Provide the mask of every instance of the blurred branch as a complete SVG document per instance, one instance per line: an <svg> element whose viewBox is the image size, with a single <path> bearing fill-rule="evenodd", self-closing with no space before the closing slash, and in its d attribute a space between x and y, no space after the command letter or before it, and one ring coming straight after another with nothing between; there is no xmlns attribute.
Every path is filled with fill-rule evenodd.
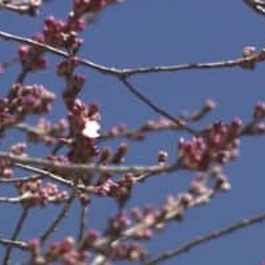
<svg viewBox="0 0 265 265"><path fill-rule="evenodd" d="M57 175L45 170L27 165L17 163L16 166L27 170L32 172L42 174L38 176L41 178L42 178L45 176L63 185L65 185L71 188L73 188L75 184L74 183L73 181L65 179ZM80 191L88 193L92 193L93 187L89 186L84 186L83 184L79 184L75 186L80 190ZM17 180L20 181L20 179Z"/></svg>
<svg viewBox="0 0 265 265"><path fill-rule="evenodd" d="M184 214L190 209L209 203L214 196L217 191L209 189L204 193L197 197L192 199L188 205L180 198L173 207L171 207L169 211L165 213L163 210L152 218L146 218L124 231L118 238L112 239L109 237L104 237L99 239L93 244L95 248L99 248L107 244L112 248L116 246L123 241L132 238L136 235L138 231L142 231L146 229L154 228L166 222L173 221L179 221L183 220ZM93 265L99 265L103 264L109 258L103 255L97 255L91 263ZM162 209L167 206L162 206L161 209Z"/></svg>
<svg viewBox="0 0 265 265"><path fill-rule="evenodd" d="M87 225L87 217L89 208L87 204L85 205L81 204L80 206L80 210L79 225L78 240L79 245L83 240L85 236Z"/></svg>
<svg viewBox="0 0 265 265"><path fill-rule="evenodd" d="M242 1L257 13L262 15L265 16L265 2L260 0L244 0Z"/></svg>
<svg viewBox="0 0 265 265"><path fill-rule="evenodd" d="M11 242L16 241L17 238L22 229L23 224L24 224L26 219L28 215L29 209L28 207L24 207L23 209L22 207L22 212L19 219L18 220L16 227L11 238ZM13 247L12 245L8 245L8 246L5 253L3 260L3 265L9 265L10 263L11 254Z"/></svg>
<svg viewBox="0 0 265 265"><path fill-rule="evenodd" d="M175 249L167 251L158 256L158 257L151 260L145 262L144 264L147 265L156 265L160 263L164 262L170 259L189 252L192 249L213 240L218 239L224 236L231 234L240 230L248 227L265 221L265 213L261 214L248 219L245 219L222 229L213 231L205 235L197 237Z"/></svg>
<svg viewBox="0 0 265 265"><path fill-rule="evenodd" d="M33 181L43 178L43 176L41 175L31 175L33 176L29 176L17 178L0 178L0 183L7 184L13 184L18 182L22 182Z"/></svg>
<svg viewBox="0 0 265 265"><path fill-rule="evenodd" d="M0 244L7 247L9 246L18 248L22 250L27 250L28 248L28 244L23 241L12 240L0 237Z"/></svg>
<svg viewBox="0 0 265 265"><path fill-rule="evenodd" d="M30 0L26 2L25 1L1 0L0 0L0 8L4 9L18 13L22 15L36 16L40 7L42 3L42 0L34 0L36 1Z"/></svg>
<svg viewBox="0 0 265 265"><path fill-rule="evenodd" d="M57 230L56 229L60 223L61 223L68 213L73 202L76 197L76 188L73 188L72 194L71 195L69 199L59 213L52 221L44 233L39 237L42 244L44 244L52 234L53 233Z"/></svg>

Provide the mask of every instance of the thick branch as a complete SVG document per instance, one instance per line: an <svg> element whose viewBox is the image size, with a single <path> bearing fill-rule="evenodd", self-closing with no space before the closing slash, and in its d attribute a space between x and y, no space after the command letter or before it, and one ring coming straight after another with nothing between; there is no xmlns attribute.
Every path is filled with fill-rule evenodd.
<svg viewBox="0 0 265 265"><path fill-rule="evenodd" d="M177 169L178 165L174 164L167 166L154 165L148 166L132 165L124 166L120 165L116 166L107 166L95 164L94 163L88 164L75 164L73 163L69 164L57 162L53 162L46 159L36 158L24 156L19 156L4 152L0 152L0 160L3 159L9 160L14 163L17 163L39 167L49 168L51 170L57 170L61 172L70 173L68 174L75 173L85 173L89 172L100 173L112 173L121 174L129 172L136 173L151 173L155 174L164 173L168 173L173 171Z"/></svg>

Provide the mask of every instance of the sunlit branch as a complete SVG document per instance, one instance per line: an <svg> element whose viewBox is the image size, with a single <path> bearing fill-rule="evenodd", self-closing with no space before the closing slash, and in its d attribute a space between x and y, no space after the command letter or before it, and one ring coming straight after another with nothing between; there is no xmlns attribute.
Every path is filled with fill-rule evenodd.
<svg viewBox="0 0 265 265"><path fill-rule="evenodd" d="M19 124L15 124L14 127L15 128L22 131L29 133L35 134L41 136L45 135L49 135L49 132L47 132L38 128L35 126L31 126L25 123L17 123Z"/></svg>
<svg viewBox="0 0 265 265"><path fill-rule="evenodd" d="M120 165L116 166L106 166L92 163L90 164L77 164L73 163L69 164L58 162L53 162L46 159L36 158L25 156L19 156L4 152L0 152L0 159L4 159L9 160L14 163L17 163L39 167L49 168L49 170L58 170L58 171L71 174L72 173L85 173L89 172L100 173L112 173L121 174L129 172L136 173L151 173L155 174L164 173L168 173L176 170L176 164L174 164L167 166L154 165L148 166L131 165L125 166Z"/></svg>
<svg viewBox="0 0 265 265"><path fill-rule="evenodd" d="M33 181L43 178L43 176L41 175L31 175L33 176L29 176L17 178L0 178L0 183L7 184L13 184L18 182L22 182Z"/></svg>
<svg viewBox="0 0 265 265"><path fill-rule="evenodd" d="M73 181L65 179L61 177L46 170L45 170L35 167L18 163L16 163L16 166L32 172L42 174L38 176L40 177L38 178L48 177L53 180L63 185L65 185L71 188L73 188L75 185ZM93 186L85 186L82 184L77 184L76 186L78 190L83 191L81 192L89 193L89 194L93 192ZM19 181L21 180L19 179L18 179Z"/></svg>
<svg viewBox="0 0 265 265"><path fill-rule="evenodd" d="M260 0L244 0L242 1L257 13L262 15L265 16L265 2Z"/></svg>
<svg viewBox="0 0 265 265"><path fill-rule="evenodd" d="M39 5L33 6L35 5L31 4L31 1L26 1L29 3L24 3L24 5L22 0L21 4L17 3L19 4L8 3L10 2L8 0L6 4L5 2L7 1L0 1L0 9L3 9L15 12L21 14L27 15L34 16L36 15L37 11L41 4L41 1L39 1Z"/></svg>
<svg viewBox="0 0 265 265"><path fill-rule="evenodd" d="M14 247L22 250L27 250L28 248L28 244L23 241L12 240L0 237L0 244L6 247L9 247L10 246L14 248Z"/></svg>

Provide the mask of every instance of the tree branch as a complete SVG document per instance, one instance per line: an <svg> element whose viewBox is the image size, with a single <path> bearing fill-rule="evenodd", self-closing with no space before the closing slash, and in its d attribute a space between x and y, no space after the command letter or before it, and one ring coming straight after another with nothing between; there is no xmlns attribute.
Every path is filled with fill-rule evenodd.
<svg viewBox="0 0 265 265"><path fill-rule="evenodd" d="M151 173L156 174L165 173L169 173L175 170L179 169L179 165L175 164L163 166L157 165L144 166L136 165L129 165L121 166L123 165L113 166L106 166L92 163L88 164L84 164L74 163L69 164L58 162L53 162L46 159L36 158L25 156L19 156L4 152L0 152L0 159L9 160L14 163L17 163L25 165L29 165L39 167L48 168L51 170L58 170L58 171L71 174L72 173L85 173L89 172L100 173L110 173L123 174L128 172L137 173Z"/></svg>
<svg viewBox="0 0 265 265"><path fill-rule="evenodd" d="M47 44L41 43L28 38L26 38L16 35L8 33L9 32L0 31L0 38L4 39L5 40L12 40L21 43L36 47L41 48L46 51L51 53L62 57L67 59L70 55L66 52L62 50L53 47ZM96 70L105 74L120 75L122 71L120 71L115 68L109 68L105 66L98 64L86 59L77 58L78 63L79 63L88 67L92 69Z"/></svg>
<svg viewBox="0 0 265 265"><path fill-rule="evenodd" d="M55 231L58 226L62 221L69 211L72 204L76 196L76 188L73 188L72 194L71 195L69 199L59 213L54 219L46 230L40 237L40 241L43 245L48 239Z"/></svg>
<svg viewBox="0 0 265 265"><path fill-rule="evenodd" d="M265 16L265 2L260 0L243 0L243 2L247 5L253 10L257 13L261 15Z"/></svg>
<svg viewBox="0 0 265 265"><path fill-rule="evenodd" d="M87 59L80 58L76 58L78 63L85 66L102 73L112 75L121 78L129 77L135 75L152 73L175 72L187 70L203 70L216 69L236 67L243 65L243 64L256 59L256 55L252 55L250 56L242 57L234 59L219 61L203 63L188 63L176 65L160 66L151 66L135 68L127 68L121 69L113 67L109 67L99 64ZM29 38L22 37L17 35L6 32L0 30L0 38L7 40L11 40L44 49L46 51L64 58L69 58L69 54L62 50L58 49L46 44L35 41ZM260 60L256 62L261 62Z"/></svg>
<svg viewBox="0 0 265 265"><path fill-rule="evenodd" d="M144 263L146 265L156 265L160 263L164 262L174 257L187 253L192 249L213 240L218 239L222 237L233 233L245 228L265 221L265 213L261 214L248 219L245 219L222 229L213 231L205 235L197 237L175 249L167 251L155 258Z"/></svg>
<svg viewBox="0 0 265 265"><path fill-rule="evenodd" d="M25 221L27 216L28 216L29 209L28 207L24 207L22 211L21 215L18 221L15 229L11 238L11 241L15 241L17 238L22 229L22 227ZM8 246L5 253L3 260L3 265L9 265L13 245L8 245Z"/></svg>
<svg viewBox="0 0 265 265"><path fill-rule="evenodd" d="M121 78L121 82L127 87L130 92L138 98L145 104L155 111L156 112L167 118L173 122L181 128L186 130L188 132L193 135L197 135L198 133L193 129L189 127L181 120L177 119L161 108L156 105L148 98L138 91L127 79L123 78Z"/></svg>

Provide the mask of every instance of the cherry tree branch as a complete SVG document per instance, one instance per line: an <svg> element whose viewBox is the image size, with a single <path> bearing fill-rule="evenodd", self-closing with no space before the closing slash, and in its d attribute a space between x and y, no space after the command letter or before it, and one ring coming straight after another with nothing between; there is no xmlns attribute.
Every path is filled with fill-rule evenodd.
<svg viewBox="0 0 265 265"><path fill-rule="evenodd" d="M123 165L113 166L106 166L92 163L88 164L84 164L74 163L69 164L58 162L53 162L46 159L36 158L25 156L19 156L4 152L0 152L0 159L5 159L10 161L14 163L17 163L25 165L29 165L39 167L48 168L51 170L57 170L61 172L68 173L85 173L89 172L100 173L110 173L123 174L128 172L137 173L151 173L155 174L164 173L168 173L176 170L179 166L175 164L162 166L158 165L145 166L135 165L121 166Z"/></svg>
<svg viewBox="0 0 265 265"><path fill-rule="evenodd" d="M265 2L260 0L243 0L244 3L253 10L257 13L261 15L265 16Z"/></svg>
<svg viewBox="0 0 265 265"><path fill-rule="evenodd" d="M209 242L210 241L221 238L221 237L226 236L253 225L264 222L265 220L265 213L262 213L262 214L246 219L240 221L236 223L226 227L222 229L213 231L205 235L200 236L193 239L192 240L185 243L175 249L166 251L157 257L148 261L147 261L143 264L148 265L156 265L183 254L187 253L194 248Z"/></svg>
<svg viewBox="0 0 265 265"><path fill-rule="evenodd" d="M2 31L0 31L0 38L4 39L5 40L12 40L21 43L40 48L46 51L64 58L67 59L70 55L66 52L62 50L53 47L47 44L41 43L33 40L29 38L25 38L17 35L12 34ZM115 68L111 68L98 64L86 59L76 58L78 62L79 63L92 69L96 70L105 74L119 75L123 73L120 71Z"/></svg>
<svg viewBox="0 0 265 265"><path fill-rule="evenodd" d="M7 0L0 0L0 9L4 9L15 12L20 14L34 16L37 14L38 10L42 3L42 1L41 0L35 1L28 1L23 3L23 1L20 3L12 3L12 1Z"/></svg>
<svg viewBox="0 0 265 265"><path fill-rule="evenodd" d="M7 184L13 184L18 182L22 182L33 181L43 178L43 176L41 175L31 175L33 176L29 176L17 178L0 178L0 183Z"/></svg>
<svg viewBox="0 0 265 265"><path fill-rule="evenodd" d="M26 219L28 215L29 209L28 207L24 207L22 210L22 212L19 219L18 220L16 227L11 238L11 241L16 241L17 238L22 229L23 225L24 224ZM12 248L13 250L12 245L9 245L6 250L3 260L3 265L9 265L10 260L11 256Z"/></svg>
<svg viewBox="0 0 265 265"><path fill-rule="evenodd" d="M216 69L236 67L241 66L248 62L256 59L256 55L252 55L233 59L213 62L199 63L188 63L176 65L160 66L153 66L134 68L127 68L121 69L113 67L108 67L94 62L90 60L77 57L77 62L80 64L102 73L112 75L120 78L129 77L135 75L152 73L175 72L187 70L203 70ZM47 44L41 43L28 38L23 37L0 30L0 38L6 40L10 40L36 47L40 48L46 51L64 58L69 58L69 54L62 50L53 47Z"/></svg>
<svg viewBox="0 0 265 265"><path fill-rule="evenodd" d="M173 122L178 126L183 129L184 129L188 132L193 135L197 135L198 133L193 129L184 124L185 123L181 120L177 119L171 115L163 109L154 104L150 99L145 96L134 87L127 79L123 78L122 77L121 81L128 89L131 93L141 100L141 101L152 109L156 112L167 118Z"/></svg>
<svg viewBox="0 0 265 265"><path fill-rule="evenodd" d="M42 244L46 242L51 235L55 232L59 224L61 223L68 213L73 202L76 197L76 188L74 188L71 195L69 199L59 213L52 221L48 227L40 237L40 241Z"/></svg>

